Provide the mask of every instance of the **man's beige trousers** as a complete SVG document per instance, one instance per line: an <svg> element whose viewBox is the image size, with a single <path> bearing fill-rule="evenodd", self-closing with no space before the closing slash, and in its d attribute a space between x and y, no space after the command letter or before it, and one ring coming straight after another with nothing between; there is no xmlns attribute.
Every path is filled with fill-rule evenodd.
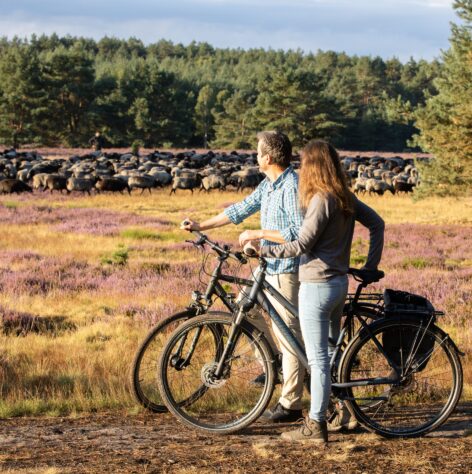
<svg viewBox="0 0 472 474"><path fill-rule="evenodd" d="M282 353L282 359L283 381L282 392L279 401L284 408L293 410L302 408L301 402L304 384L305 369L298 359L296 354L286 342L274 323L272 323L272 328L277 344L275 341L264 317L261 311L254 311L250 313L250 322L263 332L272 348L274 354ZM275 275L266 275L266 280L293 305L298 308L298 304L299 282L297 273L287 273ZM298 318L294 316L272 297L267 295L271 303L292 332L301 343L303 342L300 326Z"/></svg>

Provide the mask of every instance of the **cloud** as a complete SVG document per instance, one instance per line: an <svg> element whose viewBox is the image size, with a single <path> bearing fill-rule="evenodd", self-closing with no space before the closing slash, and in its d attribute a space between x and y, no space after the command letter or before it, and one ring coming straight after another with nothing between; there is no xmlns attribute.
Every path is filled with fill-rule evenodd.
<svg viewBox="0 0 472 474"><path fill-rule="evenodd" d="M106 35L124 38L132 36L140 38L147 44L163 38L186 44L193 40L206 41L218 47L271 47L275 49L301 48L306 51L327 50L344 51L350 54L368 54L386 57L396 56L405 61L411 56L430 59L440 54L441 48L448 48L449 21L454 18L450 0L385 0L381 2L370 0L261 0L179 0L170 1L132 0L61 2L54 0L17 0L0 5L0 31L8 36L29 36L33 33L86 36L98 39Z"/></svg>

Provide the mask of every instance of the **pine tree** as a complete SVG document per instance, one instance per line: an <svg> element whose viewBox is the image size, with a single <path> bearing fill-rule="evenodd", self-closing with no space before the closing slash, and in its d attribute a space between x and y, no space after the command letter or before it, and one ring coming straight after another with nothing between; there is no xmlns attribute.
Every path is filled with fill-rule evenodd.
<svg viewBox="0 0 472 474"><path fill-rule="evenodd" d="M257 142L255 134L258 129L252 124L253 116L251 112L254 104L254 95L246 91L239 90L230 95L225 89L217 94L216 103L214 114L215 118L215 140L210 144L214 147L246 149L254 148Z"/></svg>
<svg viewBox="0 0 472 474"><path fill-rule="evenodd" d="M199 137L204 148L208 148L208 142L213 139L213 132L214 116L211 114L215 104L216 96L215 92L210 85L207 84L200 89L195 106L194 113L195 130L198 137Z"/></svg>
<svg viewBox="0 0 472 474"><path fill-rule="evenodd" d="M87 125L91 105L95 98L95 92L94 88L95 78L94 64L88 53L82 51L78 44L70 49L60 47L45 55L44 62L44 71L45 83L47 90L48 108L43 115L42 119L45 126L49 131L49 140L68 144L74 146L83 143L91 132Z"/></svg>
<svg viewBox="0 0 472 474"><path fill-rule="evenodd" d="M439 94L428 98L425 107L418 110L416 125L420 132L415 141L424 149L435 156L429 164L419 164L422 182L418 189L420 197L433 194L440 195L456 195L470 193L472 182L472 0L456 0L453 6L461 20L461 24L452 24L451 48L443 54L443 70L435 82Z"/></svg>
<svg viewBox="0 0 472 474"><path fill-rule="evenodd" d="M36 122L35 117L40 109L42 100L42 92L40 66L38 56L34 50L25 44L19 44L2 53L0 63L0 118L0 142L18 148L21 144L35 141L38 131L35 127Z"/></svg>
<svg viewBox="0 0 472 474"><path fill-rule="evenodd" d="M166 72L160 70L158 63L154 61L146 65L144 76L144 88L138 91L138 96L134 101L128 112L134 117L134 122L137 132L137 137L142 139L146 145L184 146L193 134L192 114L195 102L193 94L186 85L179 81L174 74Z"/></svg>

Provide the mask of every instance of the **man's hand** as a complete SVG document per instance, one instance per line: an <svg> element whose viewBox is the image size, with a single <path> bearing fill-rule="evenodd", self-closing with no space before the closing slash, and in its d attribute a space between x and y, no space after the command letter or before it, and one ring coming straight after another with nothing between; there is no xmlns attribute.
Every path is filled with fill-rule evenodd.
<svg viewBox="0 0 472 474"><path fill-rule="evenodd" d="M191 219L187 218L181 223L180 228L182 230L193 231L191 230L199 231L200 229L200 225L198 222L190 220Z"/></svg>
<svg viewBox="0 0 472 474"><path fill-rule="evenodd" d="M244 246L243 251L247 256L254 257L259 256L260 252L260 241L258 240L254 240L247 242Z"/></svg>
<svg viewBox="0 0 472 474"><path fill-rule="evenodd" d="M261 230L247 230L240 234L239 239L239 243L242 248L246 243L250 241L259 240L263 238L263 231Z"/></svg>

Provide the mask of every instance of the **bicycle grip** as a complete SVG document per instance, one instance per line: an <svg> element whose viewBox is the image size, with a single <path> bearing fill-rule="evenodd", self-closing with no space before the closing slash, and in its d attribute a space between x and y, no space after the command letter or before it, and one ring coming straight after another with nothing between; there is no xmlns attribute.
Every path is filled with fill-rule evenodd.
<svg viewBox="0 0 472 474"><path fill-rule="evenodd" d="M256 248L253 246L251 242L249 242L244 245L243 250L244 254L248 256L249 257L256 257L258 256L258 252Z"/></svg>

